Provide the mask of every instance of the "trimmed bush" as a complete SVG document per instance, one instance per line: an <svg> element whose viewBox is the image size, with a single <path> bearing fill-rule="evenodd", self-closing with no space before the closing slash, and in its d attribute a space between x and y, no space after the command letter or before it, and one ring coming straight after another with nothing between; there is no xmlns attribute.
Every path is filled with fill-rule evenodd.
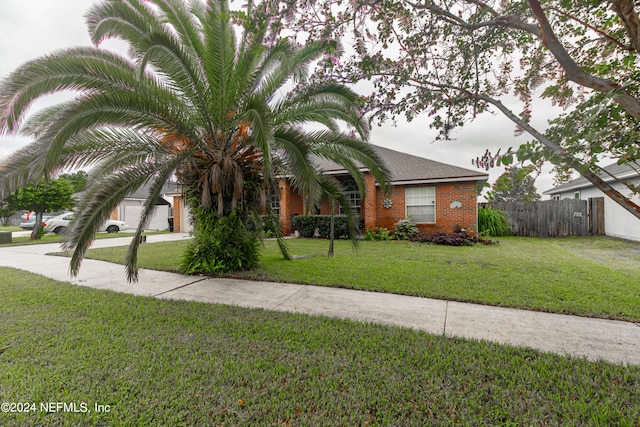
<svg viewBox="0 0 640 427"><path fill-rule="evenodd" d="M330 215L301 215L293 217L292 224L295 230L299 232L301 237L308 238L314 238L314 229L319 228L320 238L329 238L330 231L331 217ZM346 216L336 215L335 217L335 239L349 239L349 229ZM358 218L357 230L362 230L364 223L363 219Z"/></svg>

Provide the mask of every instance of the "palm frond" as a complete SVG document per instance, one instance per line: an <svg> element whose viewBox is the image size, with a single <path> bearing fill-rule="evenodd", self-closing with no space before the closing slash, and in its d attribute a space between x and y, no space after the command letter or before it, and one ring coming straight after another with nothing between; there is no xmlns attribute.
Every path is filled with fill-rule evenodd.
<svg viewBox="0 0 640 427"><path fill-rule="evenodd" d="M148 195L144 203L142 211L139 219L139 223L132 241L128 248L125 258L125 263L128 282L137 282L138 278L137 255L141 236L153 213L156 206L156 201L161 194L164 186L167 180L173 172L190 154L184 153L181 155L177 156L170 162L156 169L153 173Z"/></svg>
<svg viewBox="0 0 640 427"><path fill-rule="evenodd" d="M20 149L11 155L0 163L0 200L4 199L21 187L29 183L39 181L44 175L43 163L39 160L46 155L46 145L42 144L36 142Z"/></svg>
<svg viewBox="0 0 640 427"><path fill-rule="evenodd" d="M16 132L28 108L36 99L54 92L67 90L91 93L98 91L134 91L138 84L138 79L135 70L130 63L113 53L109 53L93 48L78 48L62 51L27 62L12 73L2 83L0 87L0 134Z"/></svg>
<svg viewBox="0 0 640 427"><path fill-rule="evenodd" d="M99 45L103 40L110 38L117 38L129 43L136 53L142 51L140 43L144 44L146 35L155 31L161 31L161 22L157 19L157 15L147 2L135 0L127 1L102 1L91 7L85 16L88 30L92 41L95 45Z"/></svg>
<svg viewBox="0 0 640 427"><path fill-rule="evenodd" d="M62 246L64 250L73 250L70 263L70 271L73 277L77 275L86 251L90 246L98 227L108 219L111 213L126 196L149 180L156 169L155 165L151 163L134 165L129 167L100 180L96 180L86 189L84 197L79 201L76 217L72 223L67 239Z"/></svg>

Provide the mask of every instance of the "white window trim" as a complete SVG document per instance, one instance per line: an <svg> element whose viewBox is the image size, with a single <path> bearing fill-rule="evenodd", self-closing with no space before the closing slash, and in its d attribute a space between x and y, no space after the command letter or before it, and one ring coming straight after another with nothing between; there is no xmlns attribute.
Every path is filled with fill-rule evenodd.
<svg viewBox="0 0 640 427"><path fill-rule="evenodd" d="M362 205L361 206L362 200L359 190L355 181L350 180L345 183L345 189L346 187L345 196L349 200L352 209L352 213L357 216L361 215ZM341 206L339 206L339 214L343 215L345 213ZM358 203L353 203L355 201Z"/></svg>
<svg viewBox="0 0 640 427"><path fill-rule="evenodd" d="M436 207L437 205L436 190L436 186L420 186L418 187L405 187L405 217L409 217L408 211L409 206L433 206L433 215L434 221L416 221L414 217L412 220L418 224L437 224L437 211ZM431 188L433 192L433 202L431 205L427 204L419 205L409 205L408 202L407 192L412 189L416 189L418 188Z"/></svg>
<svg viewBox="0 0 640 427"><path fill-rule="evenodd" d="M271 197L270 204L271 210L274 214L279 215L280 215L281 209L280 202L280 198L278 194L272 194Z"/></svg>

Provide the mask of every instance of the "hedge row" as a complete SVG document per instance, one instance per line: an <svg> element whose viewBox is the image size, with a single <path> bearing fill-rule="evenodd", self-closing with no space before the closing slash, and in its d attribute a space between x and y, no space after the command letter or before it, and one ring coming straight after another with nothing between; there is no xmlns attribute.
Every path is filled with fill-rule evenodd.
<svg viewBox="0 0 640 427"><path fill-rule="evenodd" d="M314 229L318 228L320 236L320 238L329 238L330 231L331 217L330 215L300 215L294 217L292 221L293 229L298 231L301 237L308 238L314 238ZM335 215L335 239L348 239L349 237L347 218L345 216ZM364 220L360 218L356 219L358 222L357 229L362 230L364 226Z"/></svg>

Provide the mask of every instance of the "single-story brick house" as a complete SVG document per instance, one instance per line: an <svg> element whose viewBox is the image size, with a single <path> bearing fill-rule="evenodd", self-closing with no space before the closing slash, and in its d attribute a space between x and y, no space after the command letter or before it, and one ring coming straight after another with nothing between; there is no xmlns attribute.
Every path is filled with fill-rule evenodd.
<svg viewBox="0 0 640 427"><path fill-rule="evenodd" d="M373 177L366 169L362 169L366 184L365 196L361 199L357 186L347 170L328 160L319 158L315 162L322 172L333 176L345 186L352 208L364 219L365 229L372 229L379 226L392 230L394 225L403 218L411 217L421 231L429 233L442 232L452 232L456 225L466 228L475 225L477 221L477 184L488 180L488 174L443 163L378 146L372 145L386 165L390 172L392 185L390 194L385 195ZM288 234L291 230L291 218L296 215L305 214L303 198L290 184L286 177L279 180L279 195L272 200L272 207L279 215L283 230ZM173 200L174 231L189 231L188 214L181 198L176 194ZM330 204L326 199L315 210L315 214L330 215Z"/></svg>
<svg viewBox="0 0 640 427"><path fill-rule="evenodd" d="M385 195L370 173L363 169L366 185L365 197L361 198L357 186L348 171L327 159L317 159L316 164L322 172L333 176L345 186L352 207L364 220L365 229L383 227L391 230L398 221L408 217L415 221L422 232L452 232L456 225L466 228L475 225L477 221L477 183L487 181L488 174L439 162L378 146L372 145L390 171L392 188L390 194ZM289 184L286 178L279 181L279 200L275 200L272 206L278 210L281 222L285 231L290 230L292 216L305 213L303 199ZM325 215L330 215L330 203L324 200L314 213Z"/></svg>

